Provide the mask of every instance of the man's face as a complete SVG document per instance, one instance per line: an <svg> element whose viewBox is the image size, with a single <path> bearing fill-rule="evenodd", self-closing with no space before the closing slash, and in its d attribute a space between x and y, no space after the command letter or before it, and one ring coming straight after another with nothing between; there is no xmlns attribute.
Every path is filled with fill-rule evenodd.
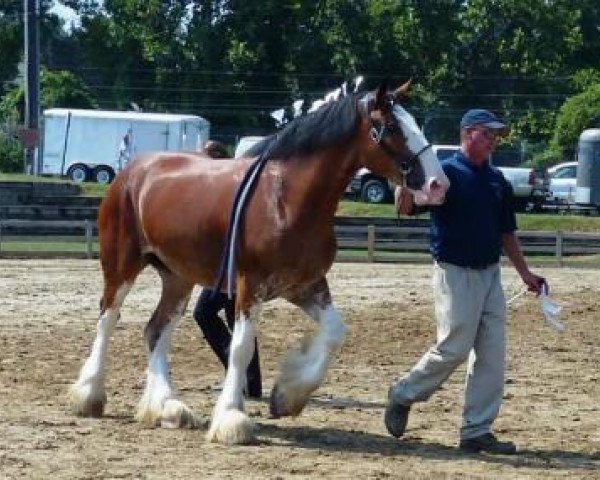
<svg viewBox="0 0 600 480"><path fill-rule="evenodd" d="M487 160L496 147L498 136L498 132L482 125L478 125L467 128L467 137L469 145L469 152L470 158L480 164Z"/></svg>

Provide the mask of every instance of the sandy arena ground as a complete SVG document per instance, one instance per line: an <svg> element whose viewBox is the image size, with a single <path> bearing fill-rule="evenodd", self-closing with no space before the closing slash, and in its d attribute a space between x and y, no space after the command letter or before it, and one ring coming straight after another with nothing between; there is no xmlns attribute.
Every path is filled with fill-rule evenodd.
<svg viewBox="0 0 600 480"><path fill-rule="evenodd" d="M495 432L516 442L522 453L513 457L462 454L455 448L461 410L464 369L457 371L434 397L413 409L406 436L398 441L387 434L382 419L388 385L414 363L433 340L430 265L390 265L336 264L328 276L335 301L349 327L348 339L324 382L298 419L268 419L268 393L285 350L296 345L312 325L298 309L279 301L267 304L259 327L261 354L266 389L263 401L248 401L246 407L257 424L258 445L231 447L205 443L203 430L168 430L143 428L132 419L144 385L146 357L142 330L155 304L159 289L158 278L150 269L142 275L128 298L110 347L107 376L108 403L104 419L75 418L66 402L66 390L76 376L93 338L102 278L96 261L72 260L1 260L0 283L3 301L0 315L0 478L61 479L313 478L504 479L600 478L600 274L597 270L541 268L553 288L553 299L571 304L561 317L569 328L559 335L543 323L536 298L521 297L510 308L508 365L505 399ZM213 389L223 372L187 312L175 333L171 357L172 378L181 398L198 414L208 419L218 393ZM506 266L503 277L508 297L521 289L513 271Z"/></svg>

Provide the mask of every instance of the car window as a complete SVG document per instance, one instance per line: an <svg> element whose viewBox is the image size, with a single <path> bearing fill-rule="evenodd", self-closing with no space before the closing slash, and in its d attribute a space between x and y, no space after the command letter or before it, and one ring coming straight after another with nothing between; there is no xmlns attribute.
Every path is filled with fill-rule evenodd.
<svg viewBox="0 0 600 480"><path fill-rule="evenodd" d="M441 161L453 155L457 150L453 149L445 149L441 148L443 149L438 149L436 153L437 153L438 159Z"/></svg>
<svg viewBox="0 0 600 480"><path fill-rule="evenodd" d="M570 178L576 178L576 167L574 166L569 166L558 169L553 176L553 178L567 179Z"/></svg>

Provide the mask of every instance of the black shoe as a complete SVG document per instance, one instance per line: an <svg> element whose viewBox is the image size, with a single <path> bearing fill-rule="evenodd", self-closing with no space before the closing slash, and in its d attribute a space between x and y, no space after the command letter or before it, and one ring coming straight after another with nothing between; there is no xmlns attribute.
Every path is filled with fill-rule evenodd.
<svg viewBox="0 0 600 480"><path fill-rule="evenodd" d="M397 438L401 437L404 433L406 429L409 414L410 410L410 406L395 404L389 401L385 411L384 420L386 428L391 435Z"/></svg>
<svg viewBox="0 0 600 480"><path fill-rule="evenodd" d="M487 433L473 438L464 439L460 441L459 448L460 450L471 453L475 453L484 452L492 454L497 454L512 455L517 453L517 449L514 443L509 441L505 442L500 441L491 433Z"/></svg>

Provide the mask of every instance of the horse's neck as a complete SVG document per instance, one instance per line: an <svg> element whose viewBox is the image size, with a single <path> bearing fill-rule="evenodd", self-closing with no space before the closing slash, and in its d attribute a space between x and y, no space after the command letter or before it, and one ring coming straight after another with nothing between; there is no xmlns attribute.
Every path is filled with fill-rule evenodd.
<svg viewBox="0 0 600 480"><path fill-rule="evenodd" d="M290 188L294 191L295 198L307 208L303 209L310 215L319 215L330 217L334 216L339 202L343 196L350 180L359 167L358 154L350 143L346 145L333 147L293 161L289 173Z"/></svg>

